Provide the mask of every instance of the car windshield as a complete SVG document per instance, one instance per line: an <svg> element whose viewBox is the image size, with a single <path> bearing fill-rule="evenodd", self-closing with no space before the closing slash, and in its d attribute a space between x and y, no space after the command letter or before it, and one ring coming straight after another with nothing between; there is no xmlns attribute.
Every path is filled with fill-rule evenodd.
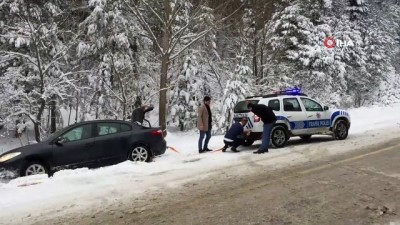
<svg viewBox="0 0 400 225"><path fill-rule="evenodd" d="M248 103L256 104L260 101L258 100L248 100L246 101L242 101L237 103L234 109L234 113L246 113L250 112L250 111L247 106Z"/></svg>

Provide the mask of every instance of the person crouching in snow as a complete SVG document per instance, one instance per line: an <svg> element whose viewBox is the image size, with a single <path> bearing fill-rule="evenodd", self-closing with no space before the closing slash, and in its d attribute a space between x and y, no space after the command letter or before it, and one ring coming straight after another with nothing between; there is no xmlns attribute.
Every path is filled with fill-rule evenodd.
<svg viewBox="0 0 400 225"><path fill-rule="evenodd" d="M239 152L236 148L241 145L245 142L245 135L248 136L250 135L250 130L246 132L244 132L244 126L247 124L248 120L247 118L242 118L240 122L237 122L232 125L224 137L224 142L225 146L223 147L222 152L225 152L227 148L231 146L231 151L235 152Z"/></svg>

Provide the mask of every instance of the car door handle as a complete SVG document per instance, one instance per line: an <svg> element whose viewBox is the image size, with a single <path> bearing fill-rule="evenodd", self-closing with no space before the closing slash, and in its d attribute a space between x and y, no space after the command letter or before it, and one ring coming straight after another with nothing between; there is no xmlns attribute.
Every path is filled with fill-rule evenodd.
<svg viewBox="0 0 400 225"><path fill-rule="evenodd" d="M94 143L88 143L83 146L88 147L94 146Z"/></svg>
<svg viewBox="0 0 400 225"><path fill-rule="evenodd" d="M292 118L292 116L287 116L287 118Z"/></svg>
<svg viewBox="0 0 400 225"><path fill-rule="evenodd" d="M313 115L309 115L308 118L313 117Z"/></svg>

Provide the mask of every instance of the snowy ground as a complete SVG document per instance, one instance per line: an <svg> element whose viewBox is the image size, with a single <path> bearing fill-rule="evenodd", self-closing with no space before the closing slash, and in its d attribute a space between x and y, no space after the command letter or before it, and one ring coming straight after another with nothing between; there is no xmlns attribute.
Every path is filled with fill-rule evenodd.
<svg viewBox="0 0 400 225"><path fill-rule="evenodd" d="M193 180L205 179L215 171L228 168L240 164L253 163L274 168L310 161L319 157L337 154L348 151L354 151L362 147L386 141L399 136L400 128L400 104L387 107L374 107L351 110L352 125L349 138L344 141L333 141L328 137L320 136L315 138L309 143L303 143L297 139L290 142L288 147L281 149L271 149L270 153L262 155L254 155L250 152L257 148L257 143L252 148L243 148L241 153L224 153L220 152L197 155L197 142L198 134L194 132L182 134L169 134L167 138L168 145L175 147L179 152L167 151L165 155L157 158L151 163L141 163L125 162L118 165L92 170L84 169L58 171L51 179L45 176L34 176L15 179L8 183L0 183L0 224L29 223L30 218L41 217L82 210L92 207L98 207L110 204L114 204L125 199L134 199L144 194L148 195L154 192L167 192L168 188L174 188ZM0 137L0 150L5 151L20 144L19 139L12 139ZM222 147L222 136L216 136L211 139L210 148L217 149ZM255 167L248 167L243 173L251 172Z"/></svg>

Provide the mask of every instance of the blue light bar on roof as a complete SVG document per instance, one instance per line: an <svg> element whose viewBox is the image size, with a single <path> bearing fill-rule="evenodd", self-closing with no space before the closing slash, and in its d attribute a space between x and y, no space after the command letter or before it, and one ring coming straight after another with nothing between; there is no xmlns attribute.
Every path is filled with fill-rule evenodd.
<svg viewBox="0 0 400 225"><path fill-rule="evenodd" d="M300 88L296 87L292 88L287 88L283 90L280 92L281 94L292 95L299 95L303 94L302 90Z"/></svg>

